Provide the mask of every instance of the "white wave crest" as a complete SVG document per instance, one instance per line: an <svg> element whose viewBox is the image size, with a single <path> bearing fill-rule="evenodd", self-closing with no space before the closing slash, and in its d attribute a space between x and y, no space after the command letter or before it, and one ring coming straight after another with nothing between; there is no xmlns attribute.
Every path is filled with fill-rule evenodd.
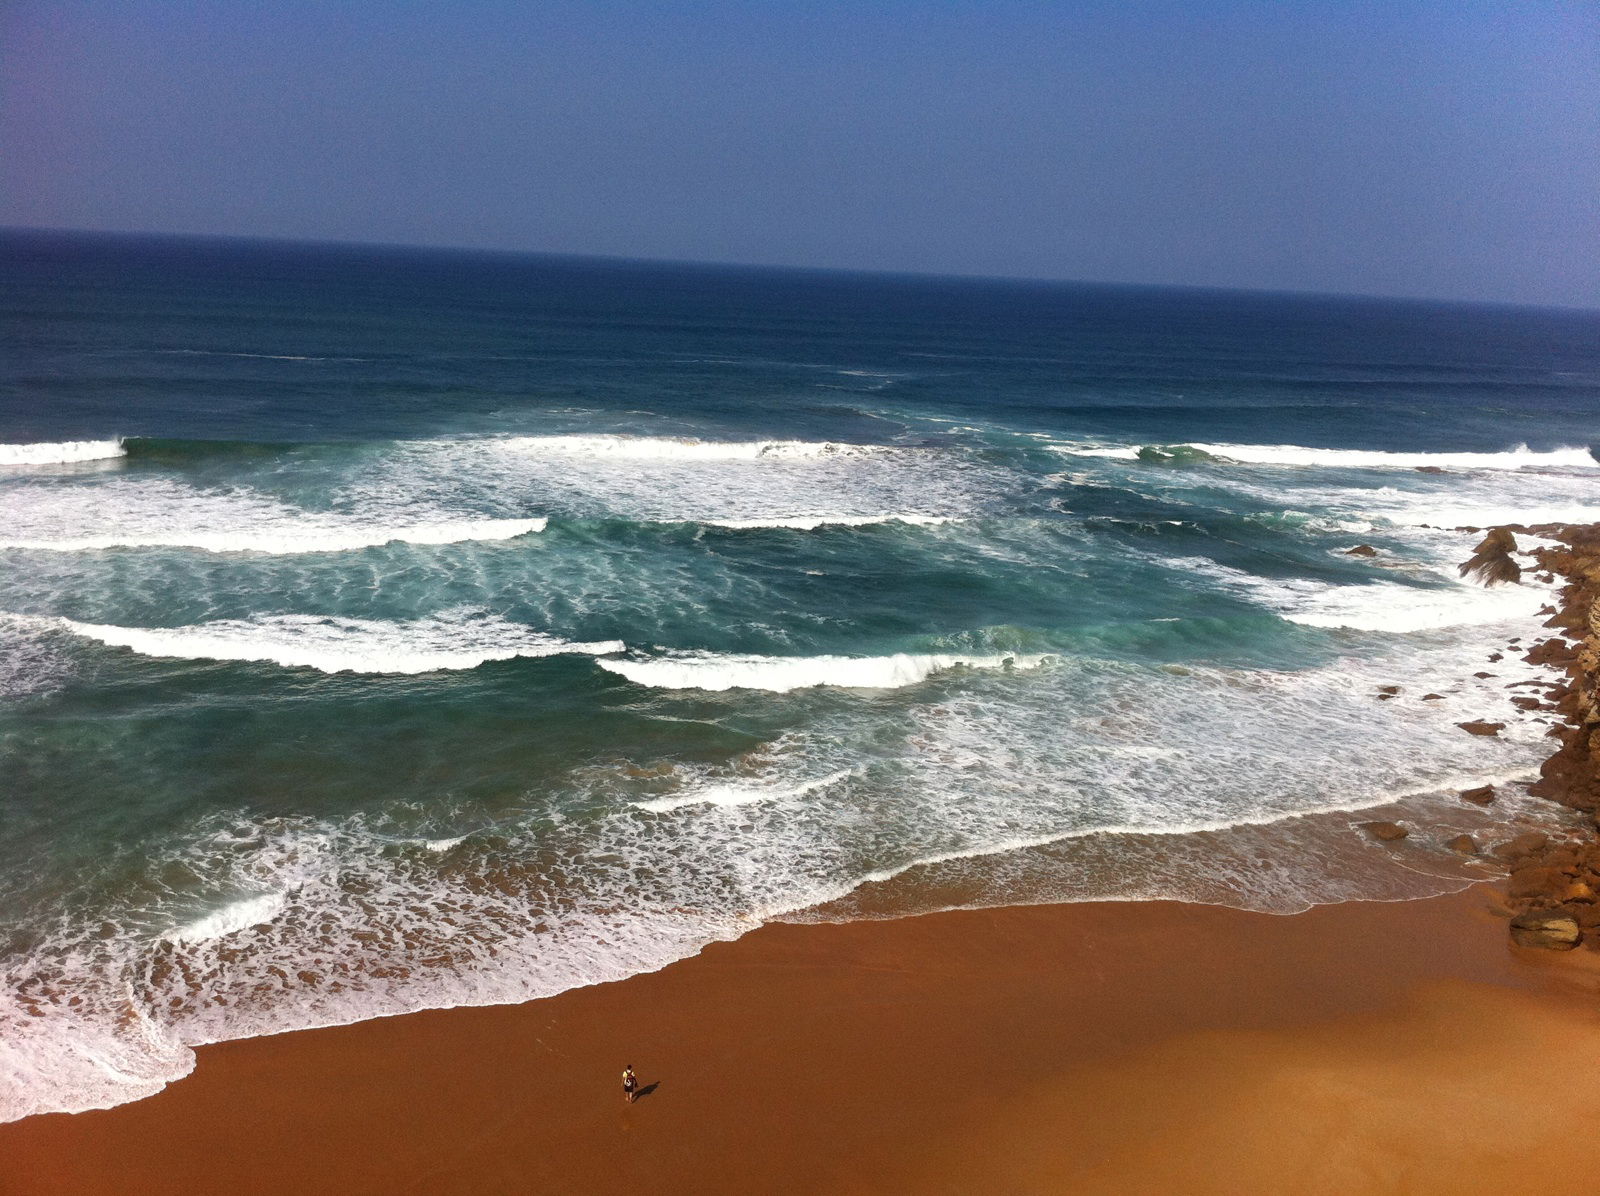
<svg viewBox="0 0 1600 1196"><path fill-rule="evenodd" d="M127 455L120 439L107 440L0 444L0 466L32 466L71 463L116 458Z"/></svg>
<svg viewBox="0 0 1600 1196"><path fill-rule="evenodd" d="M196 920L169 931L161 937L175 942L190 943L210 941L270 921L285 909L288 895L279 892L255 895L232 902Z"/></svg>
<svg viewBox="0 0 1600 1196"><path fill-rule="evenodd" d="M600 667L651 688L708 690L753 689L779 693L820 686L879 689L916 685L935 673L962 666L973 668L1034 668L1052 658L1047 655L924 655L902 654L879 657L818 656L789 658L749 655L694 654L649 660L599 660Z"/></svg>
<svg viewBox="0 0 1600 1196"><path fill-rule="evenodd" d="M468 612L450 612L409 622L300 615L284 615L220 621L170 629L111 626L61 620L62 625L76 634L151 657L266 662L286 667L307 667L327 673L416 674L443 670L471 669L489 661L568 654L600 654L624 651L622 641L579 643L550 636L492 615Z"/></svg>
<svg viewBox="0 0 1600 1196"><path fill-rule="evenodd" d="M1276 466L1311 466L1353 469L1403 469L1434 468L1472 470L1518 470L1532 467L1600 469L1600 464L1586 447L1565 447L1549 451L1535 451L1522 444L1505 452L1403 452L1317 448L1291 445L1250 445L1207 443L1189 443L1185 446L1231 462ZM1145 446L1061 446L1056 449L1073 455L1135 460Z"/></svg>
<svg viewBox="0 0 1600 1196"><path fill-rule="evenodd" d="M634 459L669 459L699 461L771 459L793 460L863 456L882 451L874 446L834 442L811 442L787 440L765 440L738 442L706 441L687 438L607 435L560 435L512 438L498 443L504 448L533 455L545 454L582 457Z"/></svg>

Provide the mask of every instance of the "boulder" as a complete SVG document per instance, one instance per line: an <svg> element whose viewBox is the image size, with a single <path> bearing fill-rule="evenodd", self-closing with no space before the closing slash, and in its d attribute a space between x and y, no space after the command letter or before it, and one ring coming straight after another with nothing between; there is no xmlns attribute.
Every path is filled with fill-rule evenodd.
<svg viewBox="0 0 1600 1196"><path fill-rule="evenodd" d="M1544 849L1549 844L1549 836L1540 832L1527 832L1494 847L1493 854L1500 859L1510 861L1516 860Z"/></svg>
<svg viewBox="0 0 1600 1196"><path fill-rule="evenodd" d="M1435 701L1444 700L1443 695L1435 693L1430 693L1425 695L1420 699L1423 701Z"/></svg>
<svg viewBox="0 0 1600 1196"><path fill-rule="evenodd" d="M1510 932L1513 939L1519 946L1554 950L1571 950L1581 941L1582 932L1576 919L1564 911L1532 911L1518 915L1510 922Z"/></svg>
<svg viewBox="0 0 1600 1196"><path fill-rule="evenodd" d="M1383 842L1392 842L1406 838L1410 832L1406 828L1395 823L1383 821L1375 821L1358 824L1361 828L1374 838Z"/></svg>
<svg viewBox="0 0 1600 1196"><path fill-rule="evenodd" d="M1556 895L1567 887L1568 879L1559 869L1541 864L1527 863L1513 871L1508 881L1507 896L1516 901L1544 898L1543 905L1556 905Z"/></svg>
<svg viewBox="0 0 1600 1196"><path fill-rule="evenodd" d="M1347 555L1366 557L1372 557L1377 555L1377 550L1372 546L1365 544L1359 544L1345 551Z"/></svg>
<svg viewBox="0 0 1600 1196"><path fill-rule="evenodd" d="M1475 856L1479 854L1479 849L1473 837L1468 834L1462 834L1448 840L1445 846L1450 850L1462 855Z"/></svg>
<svg viewBox="0 0 1600 1196"><path fill-rule="evenodd" d="M1459 791L1458 795L1464 800L1482 806L1486 806L1495 800L1495 790L1493 785L1485 785L1480 787Z"/></svg>
<svg viewBox="0 0 1600 1196"><path fill-rule="evenodd" d="M1481 720L1475 720L1456 724L1462 729L1473 735L1480 736L1498 736L1505 726L1504 722L1489 722Z"/></svg>

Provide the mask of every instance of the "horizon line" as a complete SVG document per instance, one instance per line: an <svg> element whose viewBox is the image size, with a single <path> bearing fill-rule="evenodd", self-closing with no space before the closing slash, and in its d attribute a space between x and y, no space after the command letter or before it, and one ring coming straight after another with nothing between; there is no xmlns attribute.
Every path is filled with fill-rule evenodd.
<svg viewBox="0 0 1600 1196"><path fill-rule="evenodd" d="M1190 283L1143 282L1030 275L1014 275L836 266L806 266L782 263L640 256L508 247L228 233L204 233L40 225L0 224L0 234L24 233L247 243L266 245L417 251L525 258L557 258L632 264L891 278L1198 292L1202 293L1338 299L1600 315L1600 306L1530 302L1517 300L1446 298L1440 296Z"/></svg>

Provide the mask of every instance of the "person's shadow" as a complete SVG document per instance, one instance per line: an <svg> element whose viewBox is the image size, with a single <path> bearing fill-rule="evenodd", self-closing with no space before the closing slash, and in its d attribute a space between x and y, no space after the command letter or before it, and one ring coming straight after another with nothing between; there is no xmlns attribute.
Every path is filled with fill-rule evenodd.
<svg viewBox="0 0 1600 1196"><path fill-rule="evenodd" d="M635 1094L634 1100L641 1099L655 1092L660 1086L660 1080L639 1088Z"/></svg>

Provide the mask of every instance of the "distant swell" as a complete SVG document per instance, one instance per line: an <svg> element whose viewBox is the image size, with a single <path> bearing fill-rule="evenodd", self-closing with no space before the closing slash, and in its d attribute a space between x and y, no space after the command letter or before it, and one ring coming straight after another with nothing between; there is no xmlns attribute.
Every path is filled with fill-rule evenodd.
<svg viewBox="0 0 1600 1196"><path fill-rule="evenodd" d="M27 443L23 444L0 444L0 466L31 466L73 463L116 458L127 455L121 439L106 440Z"/></svg>
<svg viewBox="0 0 1600 1196"><path fill-rule="evenodd" d="M486 662L521 657L622 652L621 641L570 642L491 615L474 612L452 612L414 621L389 621L303 615L266 616L243 620L228 620L168 629L113 626L60 620L72 633L152 657L257 662L314 669L327 673L410 674L474 668Z"/></svg>
<svg viewBox="0 0 1600 1196"><path fill-rule="evenodd" d="M1308 466L1356 469L1397 469L1436 468L1470 470L1515 470L1533 467L1593 469L1600 465L1587 447L1567 447L1540 453L1523 445L1504 452L1395 452L1314 448L1290 445L1252 445L1193 443L1169 445L1077 447L1059 446L1061 450L1076 455L1173 463L1203 463L1209 458L1239 463L1278 466Z"/></svg>
<svg viewBox="0 0 1600 1196"><path fill-rule="evenodd" d="M1035 668L1050 658L1045 655L923 655L901 654L878 657L819 656L790 658L746 655L695 654L650 660L599 660L600 666L637 684L654 688L707 690L754 689L780 693L820 686L881 689L915 685L935 673L962 666L974 668Z"/></svg>

